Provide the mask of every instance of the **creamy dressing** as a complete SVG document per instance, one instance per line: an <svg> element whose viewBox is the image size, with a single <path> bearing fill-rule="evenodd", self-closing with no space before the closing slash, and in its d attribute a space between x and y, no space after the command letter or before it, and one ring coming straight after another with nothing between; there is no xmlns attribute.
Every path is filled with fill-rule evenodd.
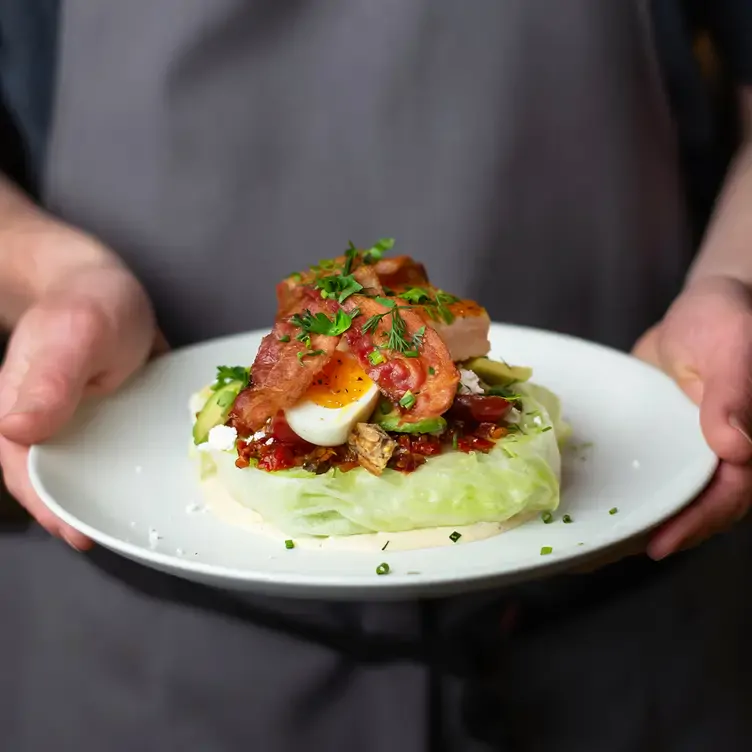
<svg viewBox="0 0 752 752"><path fill-rule="evenodd" d="M388 541L387 551L420 549L454 545L486 539L507 531L534 518L536 513L525 513L502 523L482 522L464 526L435 528L396 532L384 532L346 536L315 537L309 536L294 536L295 545L300 548L322 550L340 550L369 552L383 550ZM252 533L278 539L281 544L292 537L263 520L259 514L237 502L224 487L217 476L212 475L201 481L202 488L209 512L224 523L247 530ZM456 544L448 537L454 532L460 533L461 537Z"/></svg>

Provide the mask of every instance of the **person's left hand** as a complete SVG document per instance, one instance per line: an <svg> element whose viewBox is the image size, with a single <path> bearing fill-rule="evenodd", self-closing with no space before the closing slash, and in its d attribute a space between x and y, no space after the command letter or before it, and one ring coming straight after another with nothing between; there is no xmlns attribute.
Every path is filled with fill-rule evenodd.
<svg viewBox="0 0 752 752"><path fill-rule="evenodd" d="M635 346L634 354L667 372L700 408L701 427L706 440L720 460L717 472L708 487L692 504L657 530L648 542L647 554L656 560L698 544L715 534L726 530L745 516L752 504L752 292L739 281L722 277L712 277L692 282L675 301L662 321L646 333Z"/></svg>

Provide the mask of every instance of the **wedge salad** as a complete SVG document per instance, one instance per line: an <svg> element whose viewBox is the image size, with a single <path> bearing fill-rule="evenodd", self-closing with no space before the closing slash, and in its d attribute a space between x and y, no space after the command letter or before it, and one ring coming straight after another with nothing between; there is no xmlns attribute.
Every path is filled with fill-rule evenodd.
<svg viewBox="0 0 752 752"><path fill-rule="evenodd" d="M559 504L561 458L559 445L569 431L561 418L559 400L550 390L531 382L532 369L490 357L490 320L485 308L473 301L461 299L431 284L424 266L408 256L388 256L395 241L385 238L365 250L350 244L344 254L288 276L277 285L278 310L273 328L262 340L251 366L219 366L214 381L191 398L194 452L204 477L213 476L232 497L289 536L341 536L506 522L520 516L553 511Z"/></svg>

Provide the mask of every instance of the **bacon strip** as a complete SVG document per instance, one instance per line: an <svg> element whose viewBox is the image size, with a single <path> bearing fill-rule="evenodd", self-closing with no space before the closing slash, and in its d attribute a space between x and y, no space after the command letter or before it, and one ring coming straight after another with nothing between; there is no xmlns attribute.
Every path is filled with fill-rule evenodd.
<svg viewBox="0 0 752 752"><path fill-rule="evenodd" d="M425 326L418 357L408 357L397 351L385 349L378 350L386 362L373 364L369 358L378 343L384 349L388 340L388 333L393 323L389 308L368 297L353 295L344 302L343 307L348 313L358 308L361 314L345 334L346 341L368 375L388 398L397 404L409 390L415 397L416 401L410 409L404 410L404 422L412 422L441 415L451 406L459 381L459 374L443 341L431 327ZM410 309L403 309L398 312L405 324L404 337L410 342L425 325L420 316ZM387 312L375 330L363 333L362 328L369 317ZM404 301L396 299L395 303L404 305Z"/></svg>
<svg viewBox="0 0 752 752"><path fill-rule="evenodd" d="M298 352L308 352L308 348L294 337L301 331L286 320L276 322L271 333L264 337L252 367L252 384L238 394L229 417L230 422L241 436L248 436L257 431L280 410L293 406L310 387L315 377L326 365L333 356L341 337L312 334L310 351L324 351L320 354L299 359ZM280 342L280 338L289 340Z"/></svg>

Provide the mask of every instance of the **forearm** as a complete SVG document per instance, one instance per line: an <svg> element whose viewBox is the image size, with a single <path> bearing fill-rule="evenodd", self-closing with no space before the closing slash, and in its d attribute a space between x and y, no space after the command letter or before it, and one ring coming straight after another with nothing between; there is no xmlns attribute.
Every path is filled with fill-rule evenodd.
<svg viewBox="0 0 752 752"><path fill-rule="evenodd" d="M740 280L752 288L752 88L742 93L742 113L746 137L731 166L700 252L688 275L688 284L709 277L729 277Z"/></svg>
<svg viewBox="0 0 752 752"><path fill-rule="evenodd" d="M71 272L78 269L119 263L115 255L91 237L62 223L37 206L4 176L0 174L0 329L10 329L28 306L50 289L61 284Z"/></svg>

